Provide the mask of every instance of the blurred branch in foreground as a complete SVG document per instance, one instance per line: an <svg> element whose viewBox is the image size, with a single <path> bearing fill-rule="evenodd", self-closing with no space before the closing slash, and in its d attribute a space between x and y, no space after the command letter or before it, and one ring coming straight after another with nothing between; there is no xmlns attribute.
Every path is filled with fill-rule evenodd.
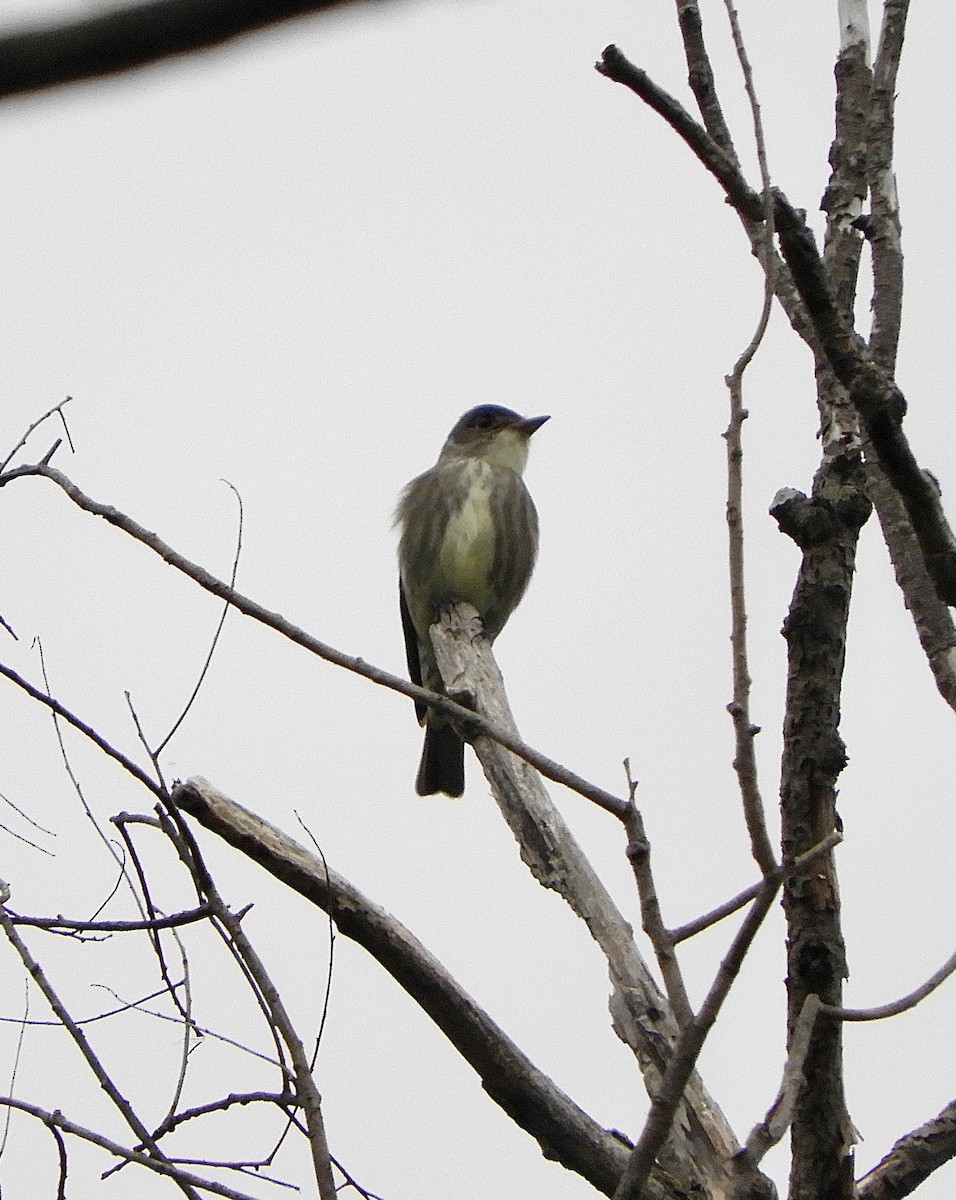
<svg viewBox="0 0 956 1200"><path fill-rule="evenodd" d="M120 7L89 17L54 25L21 28L0 36L0 96L9 96L42 90L74 82L128 71L163 59L209 49L246 34L293 19L354 4L357 0L155 0L151 2Z"/></svg>

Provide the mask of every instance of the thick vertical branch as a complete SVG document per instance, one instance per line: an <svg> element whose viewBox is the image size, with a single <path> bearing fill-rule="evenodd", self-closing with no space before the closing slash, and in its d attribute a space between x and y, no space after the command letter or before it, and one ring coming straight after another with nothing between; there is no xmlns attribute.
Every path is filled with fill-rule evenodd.
<svg viewBox="0 0 956 1200"><path fill-rule="evenodd" d="M717 95L713 72L703 35L702 20L698 0L677 0L677 14L683 42L688 70L688 82L695 96L706 130L715 143L739 166L730 131Z"/></svg>
<svg viewBox="0 0 956 1200"><path fill-rule="evenodd" d="M828 277L837 304L848 323L852 324L861 252L863 240L858 226L867 192L867 126L872 76L869 59L869 42L865 21L861 22L844 21L842 42L835 68L836 88L835 135L829 154L831 174L820 208L828 215L823 255Z"/></svg>
<svg viewBox="0 0 956 1200"><path fill-rule="evenodd" d="M803 559L784 632L788 645L788 680L781 790L783 853L786 864L840 826L836 812L836 781L847 760L839 729L846 630L858 533L871 508L859 489L859 472L846 455L825 460L815 479L812 499L793 495L776 504L773 511L781 527L803 549ZM814 1030L804 1067L806 1083L797 1100L792 1132L791 1200L851 1200L853 1188L850 1123L845 1109L841 1062L842 1030L838 1022L820 1022ZM785 890L784 905L788 922L788 1010L791 1035L807 996L816 995L825 1003L840 1003L846 967L840 920L838 888L832 856L826 857L815 870L792 881Z"/></svg>
<svg viewBox="0 0 956 1200"><path fill-rule="evenodd" d="M885 0L882 26L874 69L867 127L867 176L871 210L864 227L871 249L873 264L873 319L870 337L870 347L874 360L888 372L894 372L901 324L903 280L903 260L901 244L901 226L893 162L896 82L910 0Z"/></svg>

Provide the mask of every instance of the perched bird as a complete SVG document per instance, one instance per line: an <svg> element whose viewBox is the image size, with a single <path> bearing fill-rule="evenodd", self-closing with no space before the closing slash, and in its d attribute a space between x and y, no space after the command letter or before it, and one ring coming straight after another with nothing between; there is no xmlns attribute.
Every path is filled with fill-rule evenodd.
<svg viewBox="0 0 956 1200"><path fill-rule="evenodd" d="M470 603L480 614L487 637L493 642L525 592L532 572L538 549L538 522L535 507L521 477L528 455L528 440L549 417L524 418L508 408L487 404L466 412L450 432L435 466L409 483L400 497L395 518L399 528L400 603L410 680L437 692L444 690L428 630L444 607L459 601ZM416 712L425 729L425 742L415 788L420 796L441 792L457 797L464 791L464 742L440 713L416 702Z"/></svg>

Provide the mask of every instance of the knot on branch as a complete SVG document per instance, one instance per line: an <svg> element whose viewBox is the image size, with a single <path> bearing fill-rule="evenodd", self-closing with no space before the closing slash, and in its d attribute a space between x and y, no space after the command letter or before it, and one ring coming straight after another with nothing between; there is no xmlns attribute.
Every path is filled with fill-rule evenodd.
<svg viewBox="0 0 956 1200"><path fill-rule="evenodd" d="M816 546L839 536L847 529L858 530L865 522L871 511L870 501L855 488L847 488L846 496L831 500L807 496L798 490L787 488L779 491L775 497L769 511L776 521L781 532L788 536L803 550Z"/></svg>
<svg viewBox="0 0 956 1200"><path fill-rule="evenodd" d="M882 430L899 429L907 408L905 398L899 388L873 363L864 363L849 386L850 399L863 418L871 435L876 438Z"/></svg>

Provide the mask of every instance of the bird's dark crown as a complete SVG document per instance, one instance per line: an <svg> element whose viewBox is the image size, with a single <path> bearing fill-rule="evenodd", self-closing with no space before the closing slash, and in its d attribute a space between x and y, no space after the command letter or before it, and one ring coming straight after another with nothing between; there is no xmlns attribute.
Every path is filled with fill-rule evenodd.
<svg viewBox="0 0 956 1200"><path fill-rule="evenodd" d="M471 409L460 418L451 433L451 437L456 440L462 440L477 433L487 433L520 423L523 419L519 413L499 405L485 404Z"/></svg>

